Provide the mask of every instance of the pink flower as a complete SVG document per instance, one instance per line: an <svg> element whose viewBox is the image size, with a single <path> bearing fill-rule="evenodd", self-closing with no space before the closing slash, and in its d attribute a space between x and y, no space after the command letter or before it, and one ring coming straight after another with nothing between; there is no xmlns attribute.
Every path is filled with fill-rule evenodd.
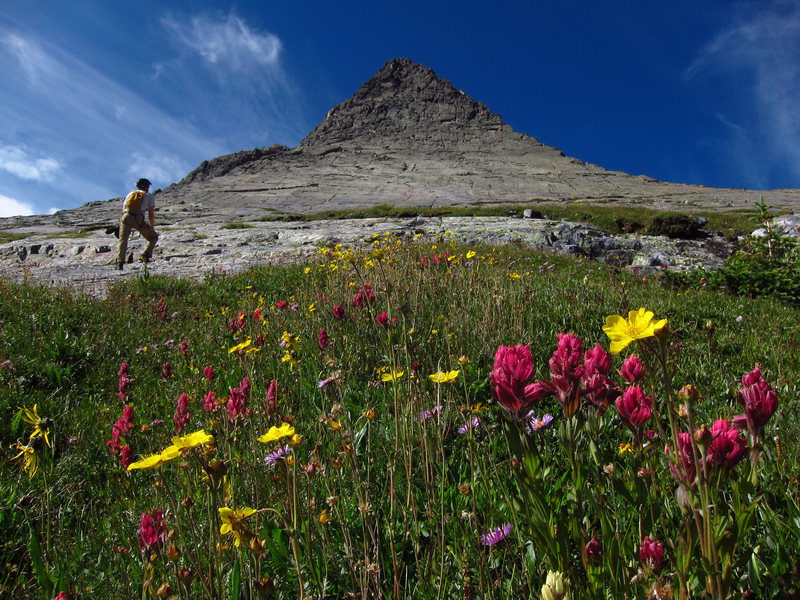
<svg viewBox="0 0 800 600"><path fill-rule="evenodd" d="M272 379L270 383L268 389L265 408L265 412L269 414L273 412L277 409L277 401L278 385L277 380Z"/></svg>
<svg viewBox="0 0 800 600"><path fill-rule="evenodd" d="M379 325L384 326L388 326L389 320L388 313L385 311L376 316L376 320Z"/></svg>
<svg viewBox="0 0 800 600"><path fill-rule="evenodd" d="M549 362L551 373L550 387L560 405L562 406L565 416L570 417L576 413L579 407L581 391L580 386L580 379L584 371L583 365L580 364L582 351L582 341L574 334L557 334L558 346Z"/></svg>
<svg viewBox="0 0 800 600"><path fill-rule="evenodd" d="M603 550L601 543L596 538L592 538L585 546L585 554L587 559L591 562L595 562L601 558Z"/></svg>
<svg viewBox="0 0 800 600"><path fill-rule="evenodd" d="M328 346L329 342L329 338L324 328L319 330L318 339L318 345L320 350L324 350Z"/></svg>
<svg viewBox="0 0 800 600"><path fill-rule="evenodd" d="M190 414L188 410L190 399L188 395L184 393L179 397L173 419L177 434L180 434L189 422L190 418Z"/></svg>
<svg viewBox="0 0 800 600"><path fill-rule="evenodd" d="M249 401L251 393L251 381L249 377L245 377L240 383L240 388L243 395L245 399L245 401Z"/></svg>
<svg viewBox="0 0 800 600"><path fill-rule="evenodd" d="M159 510L151 510L150 512L142 514L140 527L138 531L138 537L140 548L144 551L149 552L155 550L157 551L161 545L167 538L167 533L165 530L163 518L163 511Z"/></svg>
<svg viewBox="0 0 800 600"><path fill-rule="evenodd" d="M646 536L639 551L640 560L647 568L656 573L660 571L663 561L664 553L663 544Z"/></svg>
<svg viewBox="0 0 800 600"><path fill-rule="evenodd" d="M229 420L234 420L241 416L244 416L247 412L247 402L245 396L239 388L234 388L230 390L229 399L227 405L228 416Z"/></svg>
<svg viewBox="0 0 800 600"><path fill-rule="evenodd" d="M62 592L64 591L58 593L54 600L68 600L68 597L66 593L66 592Z"/></svg>
<svg viewBox="0 0 800 600"><path fill-rule="evenodd" d="M179 350L180 355L185 357L188 351L188 342L187 340L183 340L180 345Z"/></svg>
<svg viewBox="0 0 800 600"><path fill-rule="evenodd" d="M118 373L119 379L118 398L124 401L128 396L130 389L130 385L133 379L129 377L129 369L128 364L123 362Z"/></svg>
<svg viewBox="0 0 800 600"><path fill-rule="evenodd" d="M692 435L688 433L677 433L677 448L678 460L677 464L670 460L669 466L674 478L678 481L688 484L691 488L695 486L696 470L694 461L693 450L695 446L694 440ZM670 450L668 446L664 449L666 454L670 454Z"/></svg>
<svg viewBox="0 0 800 600"><path fill-rule="evenodd" d="M777 406L777 394L764 379L760 371L758 364L754 370L742 378L742 387L739 392L739 400L745 411L744 415L740 415L734 418L734 423L739 426L746 422L747 429L754 435L760 436L762 430L776 410Z"/></svg>
<svg viewBox="0 0 800 600"><path fill-rule="evenodd" d="M639 358L635 355L630 355L623 363L621 368L618 372L625 380L632 384L637 382L644 377L644 368Z"/></svg>
<svg viewBox="0 0 800 600"><path fill-rule="evenodd" d="M345 308L341 305L334 305L332 311L333 309L333 314L336 319L340 320L344 318L346 313L345 312Z"/></svg>
<svg viewBox="0 0 800 600"><path fill-rule="evenodd" d="M131 461L132 456L131 455L131 450L130 446L126 445L122 447L120 457L120 463L123 469L126 470Z"/></svg>
<svg viewBox="0 0 800 600"><path fill-rule="evenodd" d="M529 346L520 344L516 346L500 346L497 351L495 357L494 367L490 374L491 388L497 402L510 411L517 413L529 409L531 405L543 398L547 394L539 383L529 383L533 376L533 370L532 357Z"/></svg>
<svg viewBox="0 0 800 600"><path fill-rule="evenodd" d="M644 394L640 386L631 386L624 391L622 396L616 400L616 406L623 421L626 425L634 431L638 430L651 416L651 411L652 399Z"/></svg>
<svg viewBox="0 0 800 600"><path fill-rule="evenodd" d="M275 306L279 309L285 309L287 308L287 304L285 301L281 300L282 301L278 301Z"/></svg>
<svg viewBox="0 0 800 600"><path fill-rule="evenodd" d="M587 378L596 374L606 375L610 369L611 363L611 354L604 349L600 344L598 344L584 354L584 371L583 375Z"/></svg>
<svg viewBox="0 0 800 600"><path fill-rule="evenodd" d="M354 307L358 308L363 306L365 301L363 292L360 290L354 297L351 303Z"/></svg>
<svg viewBox="0 0 800 600"><path fill-rule="evenodd" d="M204 401L203 410L210 413L217 409L218 405L216 396L213 390L205 394Z"/></svg>
<svg viewBox="0 0 800 600"><path fill-rule="evenodd" d="M710 466L723 465L728 468L732 468L745 457L748 451L746 440L741 435L739 430L732 428L729 421L724 419L716 419L711 429L712 440L707 452L707 460Z"/></svg>
<svg viewBox="0 0 800 600"><path fill-rule="evenodd" d="M173 376L172 375L172 371L171 366L169 362L165 362L162 369L162 375L164 378L168 379Z"/></svg>
<svg viewBox="0 0 800 600"><path fill-rule="evenodd" d="M260 320L262 314L262 310L259 308L260 309L255 309L253 315L253 319L256 321Z"/></svg>
<svg viewBox="0 0 800 600"><path fill-rule="evenodd" d="M204 376L208 381L212 381L214 378L214 371L213 367L209 366L206 366L203 371Z"/></svg>

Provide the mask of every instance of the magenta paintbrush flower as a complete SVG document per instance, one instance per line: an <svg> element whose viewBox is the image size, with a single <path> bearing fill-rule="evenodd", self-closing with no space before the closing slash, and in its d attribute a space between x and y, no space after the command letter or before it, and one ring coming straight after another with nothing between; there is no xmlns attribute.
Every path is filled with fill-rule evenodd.
<svg viewBox="0 0 800 600"><path fill-rule="evenodd" d="M738 428L746 423L747 429L754 435L760 435L761 431L776 410L777 406L777 394L764 379L760 371L758 364L754 370L742 378L742 387L739 392L739 400L745 411L744 415L739 415L734 418L734 423Z"/></svg>
<svg viewBox="0 0 800 600"><path fill-rule="evenodd" d="M625 425L635 431L639 429L651 416L652 399L644 394L640 386L631 386L624 391L621 397L616 400L616 406Z"/></svg>
<svg viewBox="0 0 800 600"><path fill-rule="evenodd" d="M517 413L527 409L548 394L539 383L529 383L533 376L533 364L530 349L527 345L520 344L515 346L499 346L495 356L494 368L490 374L491 388L496 401L510 411Z"/></svg>
<svg viewBox="0 0 800 600"><path fill-rule="evenodd" d="M664 553L663 544L646 536L640 548L639 554L642 564L654 572L659 572L663 562Z"/></svg>

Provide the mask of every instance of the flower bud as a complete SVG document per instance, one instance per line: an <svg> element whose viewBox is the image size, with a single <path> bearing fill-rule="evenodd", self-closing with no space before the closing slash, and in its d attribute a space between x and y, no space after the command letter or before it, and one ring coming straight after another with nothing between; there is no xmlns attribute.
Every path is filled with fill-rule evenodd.
<svg viewBox="0 0 800 600"><path fill-rule="evenodd" d="M698 401L700 397L699 392L695 386L691 384L687 384L680 389L677 394L678 398L685 401L688 400L694 402Z"/></svg>

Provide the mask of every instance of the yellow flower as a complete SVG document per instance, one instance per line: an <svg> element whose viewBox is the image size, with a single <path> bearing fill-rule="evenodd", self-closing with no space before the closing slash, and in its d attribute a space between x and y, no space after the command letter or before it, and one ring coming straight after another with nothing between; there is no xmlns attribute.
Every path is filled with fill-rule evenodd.
<svg viewBox="0 0 800 600"><path fill-rule="evenodd" d="M214 442L214 438L212 434L208 434L202 429L182 437L177 436L172 438L173 446L177 448L181 453L201 445Z"/></svg>
<svg viewBox="0 0 800 600"><path fill-rule="evenodd" d="M267 433L257 438L257 441L264 443L268 443L274 441L282 439L284 437L295 435L295 430L293 426L285 422L279 427L273 426Z"/></svg>
<svg viewBox="0 0 800 600"><path fill-rule="evenodd" d="M331 521L332 520L328 513L327 509L323 509L320 514L319 518L319 522L321 525L325 525Z"/></svg>
<svg viewBox="0 0 800 600"><path fill-rule="evenodd" d="M622 455L626 453L629 453L633 451L630 443L620 443L619 446L619 454Z"/></svg>
<svg viewBox="0 0 800 600"><path fill-rule="evenodd" d="M341 426L339 422L335 420L331 420L329 424L331 430L336 431L340 430Z"/></svg>
<svg viewBox="0 0 800 600"><path fill-rule="evenodd" d="M447 372L441 371L434 374L429 375L429 378L432 382L441 384L444 383L449 383L455 381L460 373L460 370L452 370Z"/></svg>
<svg viewBox="0 0 800 600"><path fill-rule="evenodd" d="M384 372L381 376L381 380L384 382L394 381L399 379L404 376L405 370L393 370L389 372Z"/></svg>
<svg viewBox="0 0 800 600"><path fill-rule="evenodd" d="M222 524L220 528L220 534L233 533L235 541L235 546L239 547L241 543L241 536L243 532L241 527L240 522L258 512L257 510L247 507L241 509L235 510L228 507L221 507L218 510Z"/></svg>
<svg viewBox="0 0 800 600"><path fill-rule="evenodd" d="M229 354L243 350L249 346L252 342L253 341L249 338L248 337L245 341L229 349L228 352Z"/></svg>
<svg viewBox="0 0 800 600"><path fill-rule="evenodd" d="M148 456L140 460L130 464L127 468L127 471L139 469L157 468L168 461L181 456L181 451L176 445L171 445L164 449L162 452Z"/></svg>
<svg viewBox="0 0 800 600"><path fill-rule="evenodd" d="M19 451L19 453L10 460L13 460L22 457L24 461L23 468L30 479L34 476L38 470L39 466L39 456L34 445L21 445L18 441L14 444Z"/></svg>
<svg viewBox="0 0 800 600"><path fill-rule="evenodd" d="M304 274L309 274L311 271L311 267L306 267L304 270Z"/></svg>
<svg viewBox="0 0 800 600"><path fill-rule="evenodd" d="M469 251L466 253L466 257L468 260L472 258L476 255L476 252L474 251Z"/></svg>
<svg viewBox="0 0 800 600"><path fill-rule="evenodd" d="M514 279L518 279L522 277L519 273L515 272L513 272L508 274L508 277Z"/></svg>
<svg viewBox="0 0 800 600"><path fill-rule="evenodd" d="M297 336L295 336L286 331L284 331L280 339L283 346L287 346L296 350L299 348L300 338Z"/></svg>
<svg viewBox="0 0 800 600"><path fill-rule="evenodd" d="M666 320L653 321L654 312L641 308L637 311L630 311L627 319L618 315L607 316L603 330L611 340L610 348L611 354L617 354L635 340L651 337L660 331L666 324Z"/></svg>
<svg viewBox="0 0 800 600"><path fill-rule="evenodd" d="M51 446L49 439L49 434L52 423L52 419L41 419L38 414L37 409L38 404L34 404L33 408L29 409L24 407L18 408L22 413L22 420L34 426L34 430L29 437L30 440L36 437L42 437L49 448Z"/></svg>

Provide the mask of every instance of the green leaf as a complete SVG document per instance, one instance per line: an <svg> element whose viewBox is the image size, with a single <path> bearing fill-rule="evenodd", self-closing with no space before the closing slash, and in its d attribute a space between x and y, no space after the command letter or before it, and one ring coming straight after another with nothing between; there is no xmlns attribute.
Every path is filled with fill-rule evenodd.
<svg viewBox="0 0 800 600"><path fill-rule="evenodd" d="M240 566L240 561L237 561L234 566L234 568L231 577L230 600L239 600L240 588L241 581Z"/></svg>
<svg viewBox="0 0 800 600"><path fill-rule="evenodd" d="M30 535L28 545L29 554L31 559L34 573L42 589L47 596L52 596L53 585L53 581L47 571L41 549L41 545L39 541L38 535L34 527L32 522L29 521L29 527Z"/></svg>

